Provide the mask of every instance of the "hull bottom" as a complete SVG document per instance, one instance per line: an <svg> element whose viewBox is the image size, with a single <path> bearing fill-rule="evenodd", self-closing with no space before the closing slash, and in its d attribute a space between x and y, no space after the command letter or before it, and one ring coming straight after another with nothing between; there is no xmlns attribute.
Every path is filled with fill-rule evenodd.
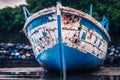
<svg viewBox="0 0 120 80"><path fill-rule="evenodd" d="M65 44L61 44L63 45L63 49L65 61L66 70L70 72L75 71L90 71L94 69L96 69L101 66L102 66L102 65L104 61L105 60L100 59L89 53L84 53L74 48L70 47ZM59 71L61 70L59 56L58 48L59 50L58 46L60 45L57 44L53 47L48 49L42 53L41 53L36 57L38 61L41 65L42 62L42 64L46 69L51 70L55 70Z"/></svg>

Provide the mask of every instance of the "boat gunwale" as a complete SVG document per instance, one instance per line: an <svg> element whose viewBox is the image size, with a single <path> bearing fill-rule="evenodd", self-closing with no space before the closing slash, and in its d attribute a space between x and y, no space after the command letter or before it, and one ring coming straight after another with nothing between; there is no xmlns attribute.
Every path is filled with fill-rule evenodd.
<svg viewBox="0 0 120 80"><path fill-rule="evenodd" d="M84 18L90 21L95 25L97 26L95 27L97 27L103 31L107 36L109 41L111 41L110 37L106 30L105 29L102 25L103 24L101 24L95 19L91 16L84 12L80 10L75 9L68 7L61 6L60 8L61 10L65 10L66 12L74 14ZM37 12L32 15L27 19L23 28L24 33L25 31L25 33L27 37L26 29L27 25L35 19L39 17L47 14L56 12L57 8L55 7L49 7L51 8L46 8Z"/></svg>
<svg viewBox="0 0 120 80"><path fill-rule="evenodd" d="M102 25L102 24L99 23L96 19L84 12L80 10L75 9L68 7L66 7L62 6L61 9L65 10L69 10L65 12L71 13L74 14L75 14L88 20L90 21L104 32L107 36L109 41L111 41L110 37L106 30L105 29ZM78 14L79 14L80 15L78 15Z"/></svg>
<svg viewBox="0 0 120 80"><path fill-rule="evenodd" d="M26 28L29 24L31 22L35 19L39 17L47 14L56 12L56 7L52 7L44 9L43 9L37 12L32 14L26 21L24 25L23 30L27 36L26 29L25 31Z"/></svg>

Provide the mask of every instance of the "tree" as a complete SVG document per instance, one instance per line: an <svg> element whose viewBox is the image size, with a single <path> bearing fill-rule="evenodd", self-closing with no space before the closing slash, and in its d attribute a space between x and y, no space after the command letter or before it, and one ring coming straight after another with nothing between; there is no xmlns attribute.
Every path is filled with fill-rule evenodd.
<svg viewBox="0 0 120 80"><path fill-rule="evenodd" d="M119 34L120 34L120 23L119 25L120 21L120 7L119 3L120 5L120 0L75 0L77 1L73 0L27 0L27 5L22 5L18 7L14 8L10 8L10 7L2 9L1 11L0 9L0 22L1 28L0 26L0 31L18 31L19 33L20 29L21 31L25 22L22 8L24 6L26 6L31 13L34 13L44 8L46 8L51 7L56 5L56 1L60 1L64 7L65 6L71 7L76 9L81 10L89 14L89 8L90 4L93 4L93 17L97 19L99 22L104 14L108 19L110 23L110 28L109 32L112 38L112 41L116 44L117 44L115 40L118 39L119 42L120 40L119 36L116 35ZM114 36L115 35L117 36Z"/></svg>

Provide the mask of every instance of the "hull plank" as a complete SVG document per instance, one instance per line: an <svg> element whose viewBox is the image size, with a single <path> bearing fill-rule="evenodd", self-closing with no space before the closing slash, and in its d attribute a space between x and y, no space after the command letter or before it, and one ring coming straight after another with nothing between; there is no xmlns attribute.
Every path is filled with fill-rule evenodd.
<svg viewBox="0 0 120 80"><path fill-rule="evenodd" d="M89 53L86 53L86 54L82 52L77 50L77 49L66 46L66 44L63 44L64 53L67 53L63 55L65 56L65 62L67 71L81 70L85 69L83 70L87 70L94 69L102 65L104 61L104 60L98 58L94 56ZM45 67L48 69L52 69L59 70L60 68L59 57L59 53L57 49L58 49L58 44L56 45L52 48L51 48L37 56L38 63L39 62L43 62Z"/></svg>

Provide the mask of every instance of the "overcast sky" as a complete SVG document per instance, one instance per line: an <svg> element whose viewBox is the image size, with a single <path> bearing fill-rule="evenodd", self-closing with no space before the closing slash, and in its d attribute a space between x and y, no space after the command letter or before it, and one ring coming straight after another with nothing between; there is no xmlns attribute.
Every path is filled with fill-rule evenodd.
<svg viewBox="0 0 120 80"><path fill-rule="evenodd" d="M0 0L0 9L1 9L7 6L12 7L13 7L17 6L21 4L25 4L25 0Z"/></svg>

